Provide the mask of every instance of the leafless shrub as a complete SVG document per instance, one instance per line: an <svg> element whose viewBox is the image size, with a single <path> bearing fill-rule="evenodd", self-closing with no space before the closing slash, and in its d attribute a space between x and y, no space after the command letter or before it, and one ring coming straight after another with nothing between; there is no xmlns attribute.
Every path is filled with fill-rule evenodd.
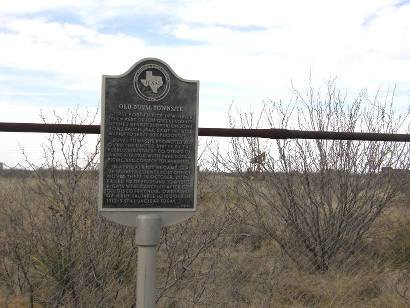
<svg viewBox="0 0 410 308"><path fill-rule="evenodd" d="M233 221L229 210L225 208L221 202L216 201L213 205L205 204L199 209L197 214L188 221L163 229L159 248L158 259L160 274L159 284L157 292L157 300L163 307L167 303L172 303L174 300L178 302L184 302L190 305L210 304L215 300L209 296L208 288L215 281L215 268L219 261L218 257L215 251L217 247L221 247L223 239L231 227Z"/></svg>
<svg viewBox="0 0 410 308"><path fill-rule="evenodd" d="M231 147L226 156L217 156L220 169L238 175L237 180L232 187L241 198L237 203L237 208L247 220L248 224L264 232L266 236L277 242L290 259L302 269L318 271L327 271L332 264L340 266L350 259L361 246L369 228L404 187L410 187L410 145L405 143L344 141L332 140L279 140L265 142L256 138L231 139ZM396 115L393 104L394 91L383 96L379 92L372 101L364 90L352 102L337 87L335 81L329 81L324 96L311 86L305 95L294 89L294 102L287 106L279 102L268 102L262 112L256 116L253 112L239 114L239 127L244 128L255 128L265 124L275 128L287 128L326 131L397 133L408 125L408 112L403 115ZM266 161L259 175L248 176L253 161L266 153ZM392 172L381 171L383 167L391 167ZM231 125L236 126L235 119L231 116Z"/></svg>
<svg viewBox="0 0 410 308"><path fill-rule="evenodd" d="M0 186L0 215L1 219L0 242L1 265L0 278L1 289L5 288L10 296L29 297L30 308L37 303L44 307L131 307L135 301L135 294L137 250L134 243L134 230L107 221L97 212L98 178L98 160L99 142L84 134L67 134L57 133L49 136L43 147L43 164L37 165L30 161L30 153L23 151L26 166L30 171L15 179L10 175L8 184ZM215 264L219 261L211 252L223 237L231 223L230 214L221 201L214 203L215 208L206 200L202 200L207 205L199 209L199 213L209 218L204 222L197 216L181 224L163 229L158 254L158 283L157 302L168 304L175 300L193 304L205 303L209 298L208 287L214 279ZM84 124L94 120L74 109L67 122L74 124ZM52 118L58 123L65 123L66 119L55 113ZM201 182L206 183L210 175L200 174ZM51 121L42 115L43 122Z"/></svg>

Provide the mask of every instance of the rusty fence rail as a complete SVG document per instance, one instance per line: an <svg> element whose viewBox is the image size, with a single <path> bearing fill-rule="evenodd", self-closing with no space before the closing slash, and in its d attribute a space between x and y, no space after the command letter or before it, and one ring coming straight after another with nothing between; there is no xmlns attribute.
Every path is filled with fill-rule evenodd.
<svg viewBox="0 0 410 308"><path fill-rule="evenodd" d="M231 137L254 137L276 139L319 139L342 140L382 141L410 142L410 134L395 134L373 133L351 132L312 131L291 130L283 129L248 129L226 128L199 128L198 136ZM86 125L64 124L21 123L0 122L0 131L7 132L26 132L49 133L75 133L96 134L100 134L100 125Z"/></svg>

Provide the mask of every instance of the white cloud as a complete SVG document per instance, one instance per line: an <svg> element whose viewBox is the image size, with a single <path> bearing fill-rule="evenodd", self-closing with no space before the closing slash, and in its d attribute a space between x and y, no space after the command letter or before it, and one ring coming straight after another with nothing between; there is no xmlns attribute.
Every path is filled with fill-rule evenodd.
<svg viewBox="0 0 410 308"><path fill-rule="evenodd" d="M366 27L360 27L364 20L375 9L386 7L386 1L373 1L371 6L366 2L345 1L341 4L327 1L290 1L286 2L264 1L191 1L173 3L181 22L174 25L164 25L164 29L169 29L171 34L179 38L201 41L204 45L154 48L140 38L138 31L133 36L121 34L101 34L96 28L65 23L49 22L45 19L16 19L6 25L12 33L3 33L0 37L0 44L6 47L0 65L52 71L74 76L79 81L73 87L97 88L101 73L118 72L118 68L125 70L143 56L160 55L177 62L187 62L201 78L216 77L212 63L232 73L230 81L234 83L245 83L251 86L263 83L268 87L277 71L281 80L285 74L286 83L295 74L305 74L311 68L316 71L344 75L344 71L353 65L360 71L360 66L371 52L374 56L377 64L391 63L393 57L405 58L409 50L407 8L378 10L378 16ZM157 13L171 7L170 3L148 1L137 5L132 1L109 1L101 2L91 1L81 8L102 21L107 16L90 13L97 6L114 8L113 14L125 14L124 10ZM249 26L250 24L267 28L251 31L242 31L229 26ZM249 76L259 71L260 81L249 81ZM267 66L266 74L259 70L261 65ZM52 6L51 1L39 7Z"/></svg>
<svg viewBox="0 0 410 308"><path fill-rule="evenodd" d="M166 29L177 38L195 40L204 43L197 46L171 46L158 48L150 45L139 37L138 31L133 35L99 33L98 28L66 23L50 22L44 18L32 19L12 19L5 25L10 32L0 34L0 44L4 47L0 65L28 69L56 72L70 76L76 83L65 85L75 89L86 89L97 90L100 86L100 74L120 74L129 68L136 60L148 56L157 56L171 63L180 75L208 81L230 83L234 86L242 85L259 92L274 88L288 87L291 78L305 77L310 69L321 78L331 75L340 75L363 86L370 85L364 83L402 82L408 80L408 62L406 57L409 53L408 6L397 9L386 6L387 1L375 1L371 7L366 1L358 3L349 1L342 3L292 1L281 3L270 1L247 2L243 1L194 1L175 5L181 23L164 25L162 30ZM119 10L112 14L121 14L126 9L154 12L162 12L171 5L167 2L146 2L142 7L130 1L100 3L90 1L87 6L112 7ZM376 10L377 16L363 28L363 21ZM258 29L245 28L250 25L266 27ZM242 26L239 29L231 26Z"/></svg>
<svg viewBox="0 0 410 308"><path fill-rule="evenodd" d="M322 28L323 24L331 28L340 23L334 21L343 21L342 25L350 23L359 17L360 18L373 8L378 8L392 2L380 0L372 1L359 1L348 0L341 2L321 0L311 1L296 0L282 1L263 0L247 1L229 0L225 1L213 0L202 0L198 1L188 1L185 5L181 5L178 9L178 15L182 20L211 25L217 24L243 26L255 25L268 27L283 26L291 26L313 28Z"/></svg>
<svg viewBox="0 0 410 308"><path fill-rule="evenodd" d="M300 88L306 87L311 70L314 84L321 85L330 77L341 76L341 86L355 91L359 88L367 87L371 89L398 84L402 92L410 89L410 5L395 7L396 1L377 0L369 1L273 1L269 0L241 1L237 0L153 1L110 0L104 1L16 1L4 2L0 8L0 43L1 49L0 66L25 70L49 72L62 77L44 82L44 87L55 86L76 91L90 90L100 92L102 74L113 75L124 73L137 61L145 57L155 57L163 59L182 77L188 79L199 79L201 83L200 95L202 112L200 117L201 125L211 126L224 123L226 113L213 115L210 110L215 106L226 107L233 100L241 105L260 104L261 100L269 98L287 100L291 79ZM123 18L129 18L137 20L144 19L152 28L136 27L134 32L102 33L102 26L122 26ZM67 12L78 17L79 23L75 18L59 21L59 15ZM19 112L8 109L4 121L10 120ZM156 31L159 42L152 44L150 40ZM187 44L185 40L198 42L200 44ZM23 13L36 13L34 18ZM29 77L25 76L24 82L30 83ZM7 101L0 101L3 108ZM48 18L56 12L55 18Z"/></svg>
<svg viewBox="0 0 410 308"><path fill-rule="evenodd" d="M100 85L101 76L105 71L113 70L120 65L125 65L124 61L131 55L139 54L145 43L140 38L122 35L103 34L84 26L64 23L48 22L42 19L15 19L8 24L8 29L12 32L0 33L0 45L3 46L0 61L1 66L23 69L35 70L60 73L72 77L76 81L72 86L73 88L94 89ZM118 57L119 53L126 57Z"/></svg>
<svg viewBox="0 0 410 308"><path fill-rule="evenodd" d="M34 1L30 0L16 0L12 1L4 1L0 8L0 12L9 14L12 13L17 14L30 13L42 11L51 9L55 9L70 6L78 6L81 2L83 6L94 1L62 0L57 1L53 0L38 0Z"/></svg>

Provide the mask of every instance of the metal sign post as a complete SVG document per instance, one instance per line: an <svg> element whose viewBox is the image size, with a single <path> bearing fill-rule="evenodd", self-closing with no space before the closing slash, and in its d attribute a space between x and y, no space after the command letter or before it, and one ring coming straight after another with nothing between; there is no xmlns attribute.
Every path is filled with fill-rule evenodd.
<svg viewBox="0 0 410 308"><path fill-rule="evenodd" d="M101 138L101 149L99 183L99 212L105 217L120 224L136 227L136 243L138 247L137 288L137 308L154 307L155 291L156 247L159 243L161 227L181 222L193 215L196 209L197 179L198 100L199 82L186 80L178 77L166 63L158 59L148 58L138 62L122 75L110 76L103 76L102 85Z"/></svg>
<svg viewBox="0 0 410 308"><path fill-rule="evenodd" d="M137 307L149 308L154 307L156 283L156 254L157 248L160 238L161 219L158 215L155 214L151 215L137 215L136 241L138 248L137 283L137 293L136 295Z"/></svg>

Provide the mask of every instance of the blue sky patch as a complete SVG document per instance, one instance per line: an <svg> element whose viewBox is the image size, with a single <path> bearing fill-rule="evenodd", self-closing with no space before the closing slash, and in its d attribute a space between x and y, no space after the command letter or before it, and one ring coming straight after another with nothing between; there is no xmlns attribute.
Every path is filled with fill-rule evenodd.
<svg viewBox="0 0 410 308"><path fill-rule="evenodd" d="M81 17L70 9L66 9L62 10L62 9L47 10L39 12L20 14L17 15L18 19L19 18L38 19L39 18L47 20L49 22L54 22L62 24L65 23L73 24L86 25L82 21Z"/></svg>
<svg viewBox="0 0 410 308"><path fill-rule="evenodd" d="M0 101L6 101L20 102L25 105L38 105L46 107L68 106L77 105L88 107L97 107L100 103L100 93L97 91L75 90L69 88L65 88L63 84L73 84L74 80L58 74L46 72L35 71L1 67L0 70Z"/></svg>
<svg viewBox="0 0 410 308"><path fill-rule="evenodd" d="M154 46L175 46L186 45L190 46L201 45L202 42L194 40L177 38L166 30L165 29L167 25L172 24L173 20L166 16L162 16L154 18L149 16L127 16L120 19L116 18L111 20L105 20L103 24L99 26L99 32L107 34L123 34L137 37L144 40L148 44Z"/></svg>
<svg viewBox="0 0 410 308"><path fill-rule="evenodd" d="M393 5L398 8L406 5L410 4L410 0L402 0L397 2Z"/></svg>

